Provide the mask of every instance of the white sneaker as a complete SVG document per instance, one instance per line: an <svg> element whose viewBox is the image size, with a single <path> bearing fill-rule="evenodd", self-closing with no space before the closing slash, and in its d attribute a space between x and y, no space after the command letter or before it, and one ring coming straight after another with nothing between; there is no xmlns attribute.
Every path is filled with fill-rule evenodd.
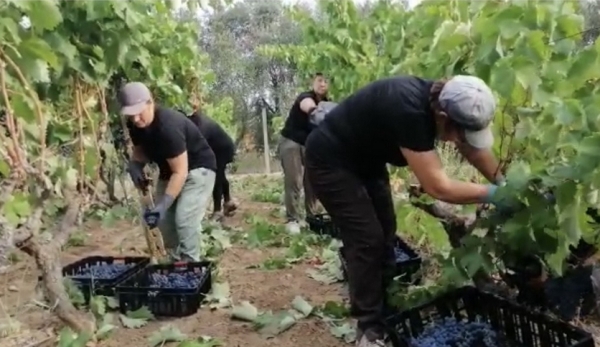
<svg viewBox="0 0 600 347"><path fill-rule="evenodd" d="M295 221L291 221L286 224L286 232L290 234L299 234L301 231L300 225Z"/></svg>
<svg viewBox="0 0 600 347"><path fill-rule="evenodd" d="M386 345L384 341L379 339L377 340L371 341L364 335L362 335L356 342L356 346L359 347L385 347Z"/></svg>

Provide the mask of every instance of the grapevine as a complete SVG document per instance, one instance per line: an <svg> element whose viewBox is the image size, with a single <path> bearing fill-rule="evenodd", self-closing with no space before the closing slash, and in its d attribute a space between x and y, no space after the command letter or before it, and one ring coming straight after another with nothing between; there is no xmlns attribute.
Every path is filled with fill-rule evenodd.
<svg viewBox="0 0 600 347"><path fill-rule="evenodd" d="M123 175L123 160L127 158L128 139L123 131L113 100L120 83L127 80L151 79L150 85L162 103L183 104L205 86L211 71L206 65L206 56L196 51L197 29L194 22L174 20L168 1L128 1L79 2L46 1L9 2L1 6L3 20L18 30L0 32L3 44L0 48L0 108L2 112L0 124L0 172L3 178L0 190L0 228L12 245L2 245L3 250L13 246L33 257L41 271L47 301L59 303L55 312L73 331L94 334L94 324L71 304L62 285L59 253L84 214L95 206L107 207L120 201L115 192L115 184ZM89 267L75 277L109 278L124 270L121 266L107 266ZM55 218L57 212L63 216L60 223L47 222ZM23 16L31 19L29 26L22 26ZM171 79L176 75L185 77L174 84ZM51 233L52 239L40 238L41 233ZM153 8L153 15L148 15L148 4Z"/></svg>

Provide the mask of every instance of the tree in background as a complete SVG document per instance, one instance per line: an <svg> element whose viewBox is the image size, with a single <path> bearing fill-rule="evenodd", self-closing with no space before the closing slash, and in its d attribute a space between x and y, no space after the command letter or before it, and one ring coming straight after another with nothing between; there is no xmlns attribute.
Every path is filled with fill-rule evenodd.
<svg viewBox="0 0 600 347"><path fill-rule="evenodd" d="M217 75L216 82L211 92L211 97L230 96L233 100L234 119L239 125L236 143L245 142L244 146L256 145L262 149L261 109L266 106L269 125L270 139L275 140L273 135L276 130L272 125L273 117L286 116L287 109L295 93L298 80L294 66L289 64L285 60L259 54L258 48L263 45L293 44L300 41L301 32L297 24L289 18L282 2L273 0L248 0L225 7L217 7L214 13L201 21L203 35L199 43L202 49L210 56L212 69Z"/></svg>

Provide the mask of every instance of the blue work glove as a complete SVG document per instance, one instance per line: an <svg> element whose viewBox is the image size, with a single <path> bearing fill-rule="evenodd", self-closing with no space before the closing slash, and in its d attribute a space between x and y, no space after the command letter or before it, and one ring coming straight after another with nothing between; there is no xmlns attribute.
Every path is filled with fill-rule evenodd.
<svg viewBox="0 0 600 347"><path fill-rule="evenodd" d="M127 170L133 182L135 187L139 189L145 189L147 181L143 171L145 164L137 161L132 160L128 162Z"/></svg>
<svg viewBox="0 0 600 347"><path fill-rule="evenodd" d="M488 187L488 193L484 199L483 203L491 203L503 214L507 213L508 214L516 212L522 205L519 201L508 198L503 199L499 199L495 196L498 186L491 184L486 187ZM542 194L548 202L552 204L556 202L554 195L549 192Z"/></svg>
<svg viewBox="0 0 600 347"><path fill-rule="evenodd" d="M146 224L149 228L156 228L160 223L164 217L167 211L172 204L174 200L171 196L165 194L161 199L155 206L153 209L146 209L144 212L143 217Z"/></svg>
<svg viewBox="0 0 600 347"><path fill-rule="evenodd" d="M322 101L318 105L314 110L309 113L309 120L313 125L317 125L318 126L325 118L328 113L335 108L338 104L333 102Z"/></svg>
<svg viewBox="0 0 600 347"><path fill-rule="evenodd" d="M505 198L506 199L500 199L496 196L496 192L499 187L498 185L488 184L486 189L488 189L487 194L483 200L484 203L488 203L494 205L497 210L502 214L510 214L516 212L519 207L519 202L514 200Z"/></svg>

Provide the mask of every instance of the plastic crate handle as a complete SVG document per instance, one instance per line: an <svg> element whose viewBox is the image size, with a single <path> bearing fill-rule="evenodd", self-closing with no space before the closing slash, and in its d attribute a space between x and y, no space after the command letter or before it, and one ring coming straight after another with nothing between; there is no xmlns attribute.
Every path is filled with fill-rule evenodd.
<svg viewBox="0 0 600 347"><path fill-rule="evenodd" d="M176 261L178 262L174 262L173 265L175 267L186 267L188 263L187 261Z"/></svg>
<svg viewBox="0 0 600 347"><path fill-rule="evenodd" d="M124 264L126 263L125 258L126 257L114 257L113 260L113 264L118 264L116 263L120 264L120 263Z"/></svg>

